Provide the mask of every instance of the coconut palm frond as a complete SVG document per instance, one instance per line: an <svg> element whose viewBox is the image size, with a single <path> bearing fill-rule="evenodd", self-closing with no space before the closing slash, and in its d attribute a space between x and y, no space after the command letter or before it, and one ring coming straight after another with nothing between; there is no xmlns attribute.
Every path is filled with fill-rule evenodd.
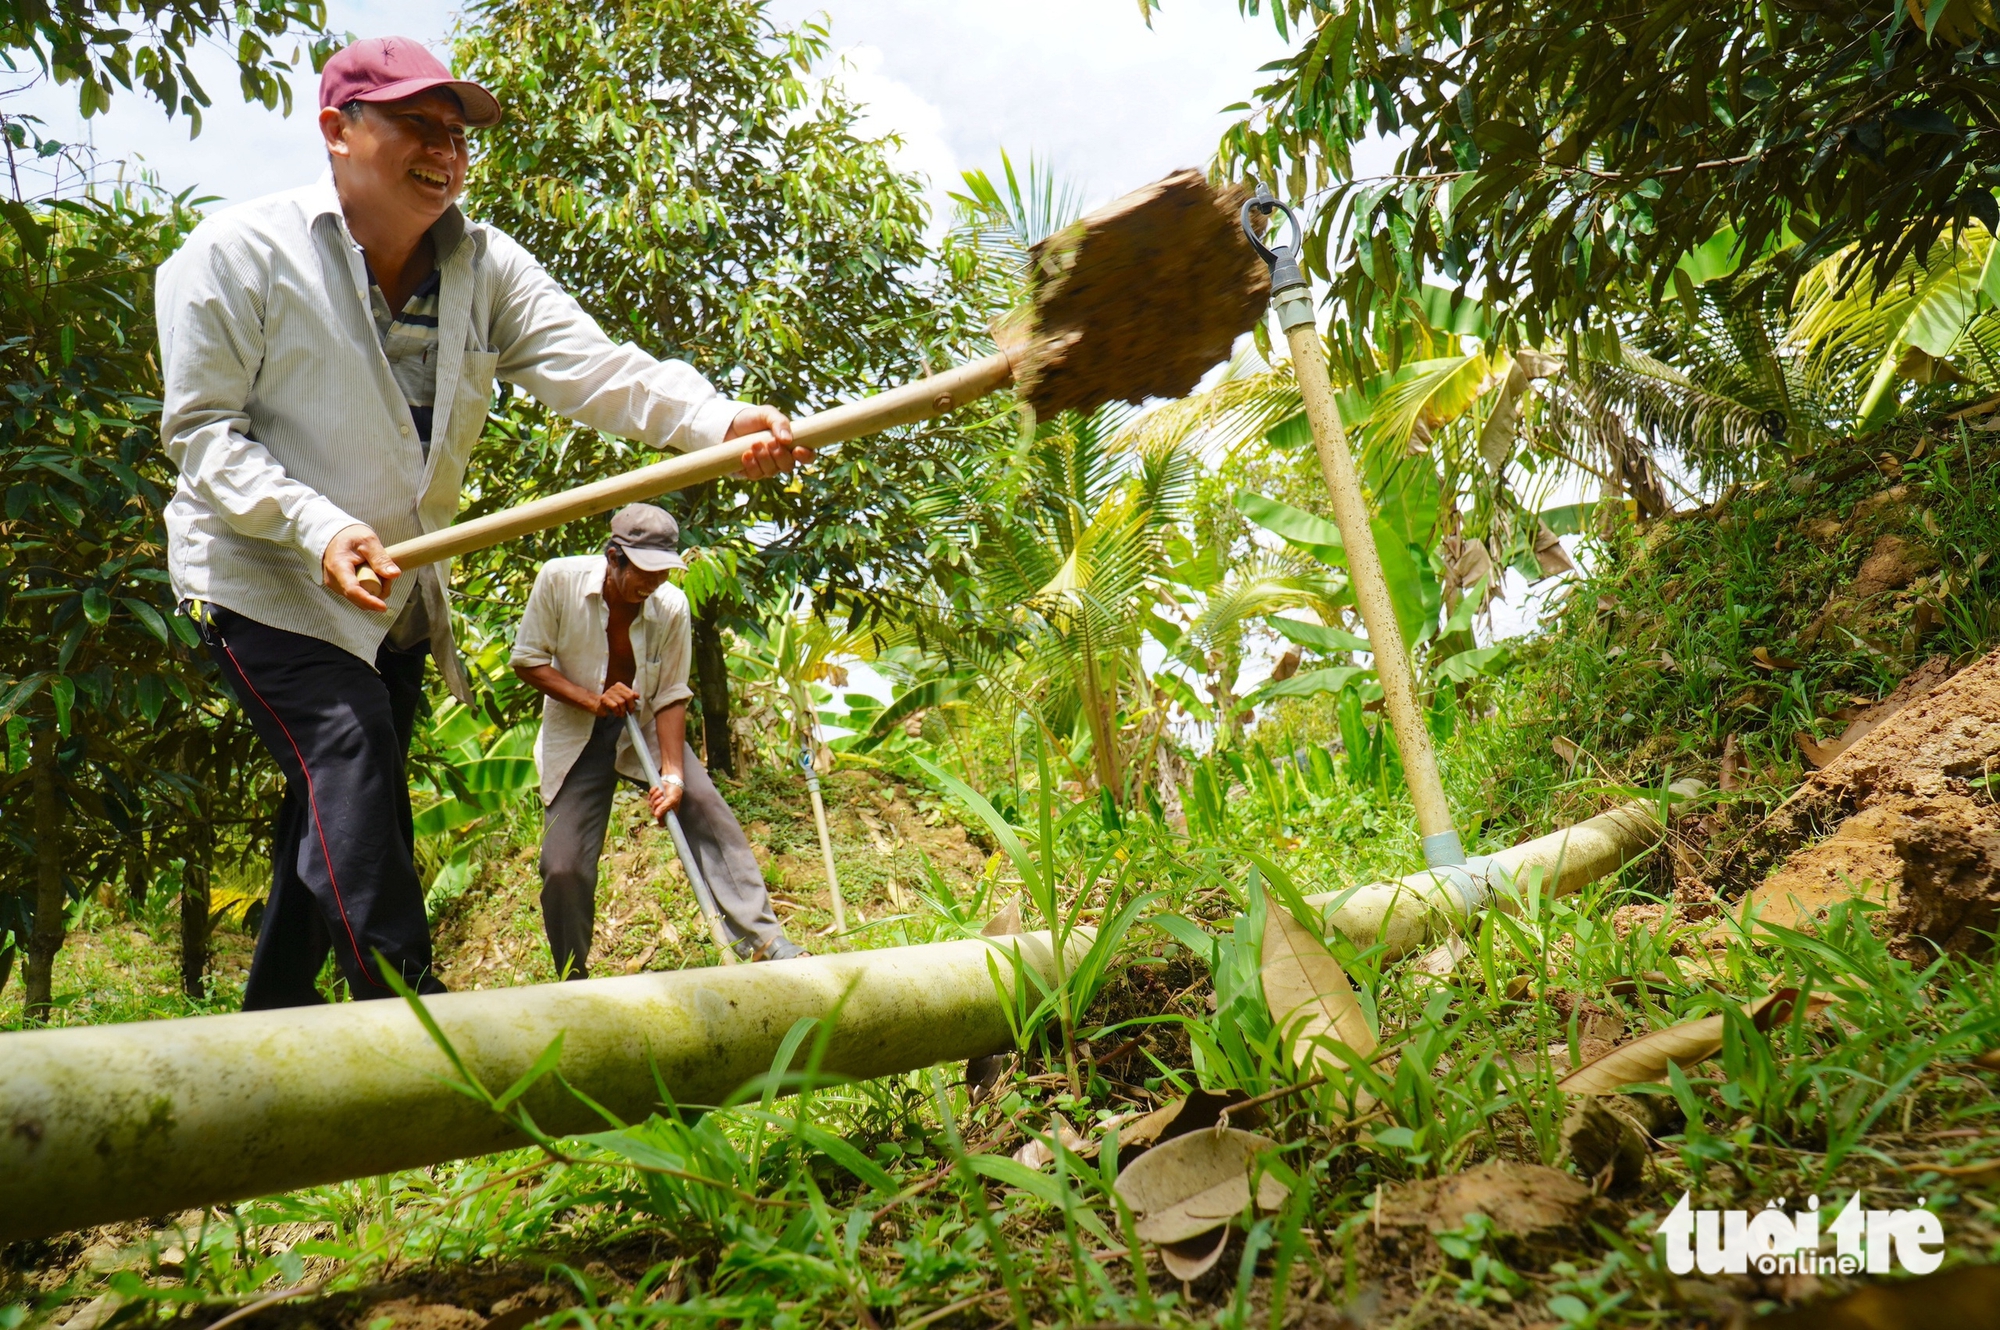
<svg viewBox="0 0 2000 1330"><path fill-rule="evenodd" d="M1048 165L1030 156L1019 173L1005 149L1001 150L1001 179L997 183L982 169L961 173L966 192L949 194L956 208L953 236L984 253L1025 271L1032 246L1082 216L1082 194L1072 182L1060 179Z"/></svg>

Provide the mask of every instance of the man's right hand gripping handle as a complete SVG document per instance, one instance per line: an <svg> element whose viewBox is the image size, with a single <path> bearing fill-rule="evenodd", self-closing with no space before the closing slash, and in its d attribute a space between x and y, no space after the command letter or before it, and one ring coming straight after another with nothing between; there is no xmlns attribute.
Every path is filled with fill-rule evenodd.
<svg viewBox="0 0 2000 1330"><path fill-rule="evenodd" d="M387 588L401 572L371 527L357 523L340 530L327 545L322 556L322 584L361 608L378 613L387 612Z"/></svg>

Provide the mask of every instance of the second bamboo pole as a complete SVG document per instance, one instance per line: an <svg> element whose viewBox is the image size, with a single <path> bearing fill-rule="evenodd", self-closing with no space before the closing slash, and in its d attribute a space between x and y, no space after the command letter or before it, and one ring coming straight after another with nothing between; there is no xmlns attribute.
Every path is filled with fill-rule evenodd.
<svg viewBox="0 0 2000 1330"><path fill-rule="evenodd" d="M1434 867L1464 863L1465 855L1443 790L1433 745L1419 705L1413 668L1388 589L1374 538L1369 506L1363 492L1341 420L1314 314L1310 289L1296 261L1302 230L1286 208L1295 233L1291 249L1267 247L1248 225L1248 210L1262 206L1266 212L1284 206L1259 200L1245 206L1245 230L1272 267L1272 305L1289 343L1297 381L1345 549L1350 581L1366 632L1415 809L1427 865Z"/></svg>

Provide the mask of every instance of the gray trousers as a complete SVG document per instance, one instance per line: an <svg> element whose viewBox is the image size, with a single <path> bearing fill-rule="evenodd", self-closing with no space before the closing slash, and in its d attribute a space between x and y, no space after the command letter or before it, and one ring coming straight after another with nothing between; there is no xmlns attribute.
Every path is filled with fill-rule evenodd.
<svg viewBox="0 0 2000 1330"><path fill-rule="evenodd" d="M554 965L559 976L584 979L593 935L597 868L619 779L614 763L618 741L626 726L621 716L597 719L588 742L567 775L554 801L547 806L540 862L543 889L540 897ZM782 936L762 875L743 830L689 746L682 755L685 790L677 812L686 838L739 953L750 955Z"/></svg>

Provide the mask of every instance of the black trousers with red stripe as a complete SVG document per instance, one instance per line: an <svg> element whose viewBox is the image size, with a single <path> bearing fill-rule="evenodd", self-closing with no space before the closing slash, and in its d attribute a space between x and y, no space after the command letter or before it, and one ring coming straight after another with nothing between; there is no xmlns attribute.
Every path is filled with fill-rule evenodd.
<svg viewBox="0 0 2000 1330"><path fill-rule="evenodd" d="M322 1003L315 983L331 947L354 999L393 997L377 966L377 953L407 984L426 994L445 991L431 973L432 952L421 884L415 871L412 815L406 772L407 754L423 689L424 649L404 653L382 646L374 667L329 642L262 624L228 610L216 610L204 632L211 655L288 782L274 833L272 885L244 994L245 1011Z"/></svg>

